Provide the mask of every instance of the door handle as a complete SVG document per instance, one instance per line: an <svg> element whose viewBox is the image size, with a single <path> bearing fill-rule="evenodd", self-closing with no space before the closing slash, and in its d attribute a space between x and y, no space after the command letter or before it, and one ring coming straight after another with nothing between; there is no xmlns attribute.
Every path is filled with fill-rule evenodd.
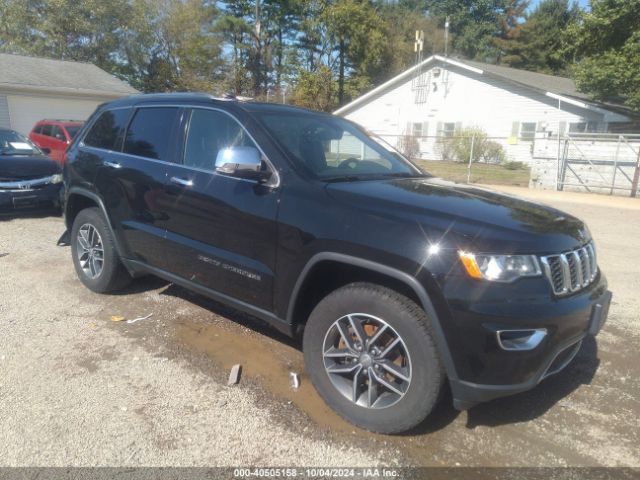
<svg viewBox="0 0 640 480"><path fill-rule="evenodd" d="M193 181L189 179L175 177L171 177L170 180L172 183L187 187L189 187L193 186Z"/></svg>
<svg viewBox="0 0 640 480"><path fill-rule="evenodd" d="M117 168L115 169L121 168L121 165L117 162L105 161L103 162L104 166L112 168Z"/></svg>

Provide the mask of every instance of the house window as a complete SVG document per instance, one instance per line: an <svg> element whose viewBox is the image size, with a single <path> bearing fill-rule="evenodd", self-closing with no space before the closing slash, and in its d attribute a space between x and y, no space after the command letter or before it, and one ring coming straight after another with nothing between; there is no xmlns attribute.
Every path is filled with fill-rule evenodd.
<svg viewBox="0 0 640 480"><path fill-rule="evenodd" d="M592 133L598 131L598 122L573 122L569 124L569 133Z"/></svg>
<svg viewBox="0 0 640 480"><path fill-rule="evenodd" d="M536 126L536 122L522 122L520 130L520 135L519 135L521 139L526 141L530 141L535 139Z"/></svg>
<svg viewBox="0 0 640 480"><path fill-rule="evenodd" d="M421 137L423 134L422 127L422 123L415 123L415 121L412 125L412 131L411 129L412 135L412 136L417 137Z"/></svg>
<svg viewBox="0 0 640 480"><path fill-rule="evenodd" d="M445 122L447 123L443 123L442 136L445 137L453 137L456 129L456 123L454 122Z"/></svg>

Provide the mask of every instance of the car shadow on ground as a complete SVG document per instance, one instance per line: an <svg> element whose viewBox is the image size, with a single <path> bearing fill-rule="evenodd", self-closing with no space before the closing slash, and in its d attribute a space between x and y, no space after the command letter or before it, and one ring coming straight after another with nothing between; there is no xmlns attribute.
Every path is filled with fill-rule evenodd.
<svg viewBox="0 0 640 480"><path fill-rule="evenodd" d="M0 212L0 222L9 221L19 219L35 219L46 218L50 217L62 219L62 213L56 210L33 211L25 210L24 211L20 211ZM64 228L63 224L61 228Z"/></svg>
<svg viewBox="0 0 640 480"><path fill-rule="evenodd" d="M540 417L557 404L566 402L565 398L582 385L590 384L599 366L597 343L593 336L587 336L574 360L562 371L544 380L532 390L515 395L501 398L475 406L466 412L467 417L466 428L472 429L478 426L486 426L493 427L508 424L525 422ZM463 413L454 408L450 389L447 385L440 400L430 415L419 426L403 434L407 436L419 436L431 434L446 427Z"/></svg>
<svg viewBox="0 0 640 480"><path fill-rule="evenodd" d="M477 426L493 426L530 421L543 415L550 409L559 403L567 402L566 397L583 385L587 385L591 383L599 366L598 349L597 343L594 337L587 336L574 360L562 371L544 380L532 390L519 394L494 400L485 404L481 404L469 410L467 417L467 428L473 429Z"/></svg>
<svg viewBox="0 0 640 480"><path fill-rule="evenodd" d="M227 306L174 284L169 284L160 294L167 295L183 299L215 314L242 326L249 328L259 334L264 335L292 347L302 352L302 346L300 340L288 336L258 318Z"/></svg>
<svg viewBox="0 0 640 480"><path fill-rule="evenodd" d="M590 384L599 366L597 342L593 336L587 336L574 360L562 371L546 379L530 391L480 404L467 411L466 427L472 429L478 426L498 426L508 424L525 422L540 417L582 385ZM290 337L272 327L264 321L154 276L147 276L135 280L131 285L116 294L123 295L161 289L160 294L180 298L240 325L298 350L302 351L301 340ZM431 414L418 426L400 435L403 436L425 436L445 428L463 413L454 408L451 391L446 383L441 397Z"/></svg>

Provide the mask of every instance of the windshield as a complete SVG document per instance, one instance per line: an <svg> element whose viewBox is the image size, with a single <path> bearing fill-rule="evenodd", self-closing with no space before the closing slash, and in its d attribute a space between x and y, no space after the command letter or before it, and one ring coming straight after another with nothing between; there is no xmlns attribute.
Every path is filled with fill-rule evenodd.
<svg viewBox="0 0 640 480"><path fill-rule="evenodd" d="M40 154L41 152L31 141L19 133L12 131L0 131L0 154L4 154L19 155L23 154L28 155L36 153Z"/></svg>
<svg viewBox="0 0 640 480"><path fill-rule="evenodd" d="M82 127L81 125L68 125L65 127L71 139L74 139Z"/></svg>
<svg viewBox="0 0 640 480"><path fill-rule="evenodd" d="M314 176L329 181L370 179L384 177L418 177L424 175L389 145L379 140L374 140L353 124L341 118L305 112L295 113L270 113L257 113L262 123L294 160L309 170Z"/></svg>

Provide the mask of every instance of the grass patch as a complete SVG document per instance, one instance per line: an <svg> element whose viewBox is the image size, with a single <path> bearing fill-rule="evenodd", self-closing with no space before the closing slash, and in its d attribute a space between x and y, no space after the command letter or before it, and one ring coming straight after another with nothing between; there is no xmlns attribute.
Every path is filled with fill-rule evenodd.
<svg viewBox="0 0 640 480"><path fill-rule="evenodd" d="M526 166L521 169L509 169L501 165L478 163L472 163L470 183L502 185L519 186L529 186L530 168ZM435 176L451 181L462 183L466 183L467 179L467 171L468 164L460 162L414 160L414 162L423 170Z"/></svg>

